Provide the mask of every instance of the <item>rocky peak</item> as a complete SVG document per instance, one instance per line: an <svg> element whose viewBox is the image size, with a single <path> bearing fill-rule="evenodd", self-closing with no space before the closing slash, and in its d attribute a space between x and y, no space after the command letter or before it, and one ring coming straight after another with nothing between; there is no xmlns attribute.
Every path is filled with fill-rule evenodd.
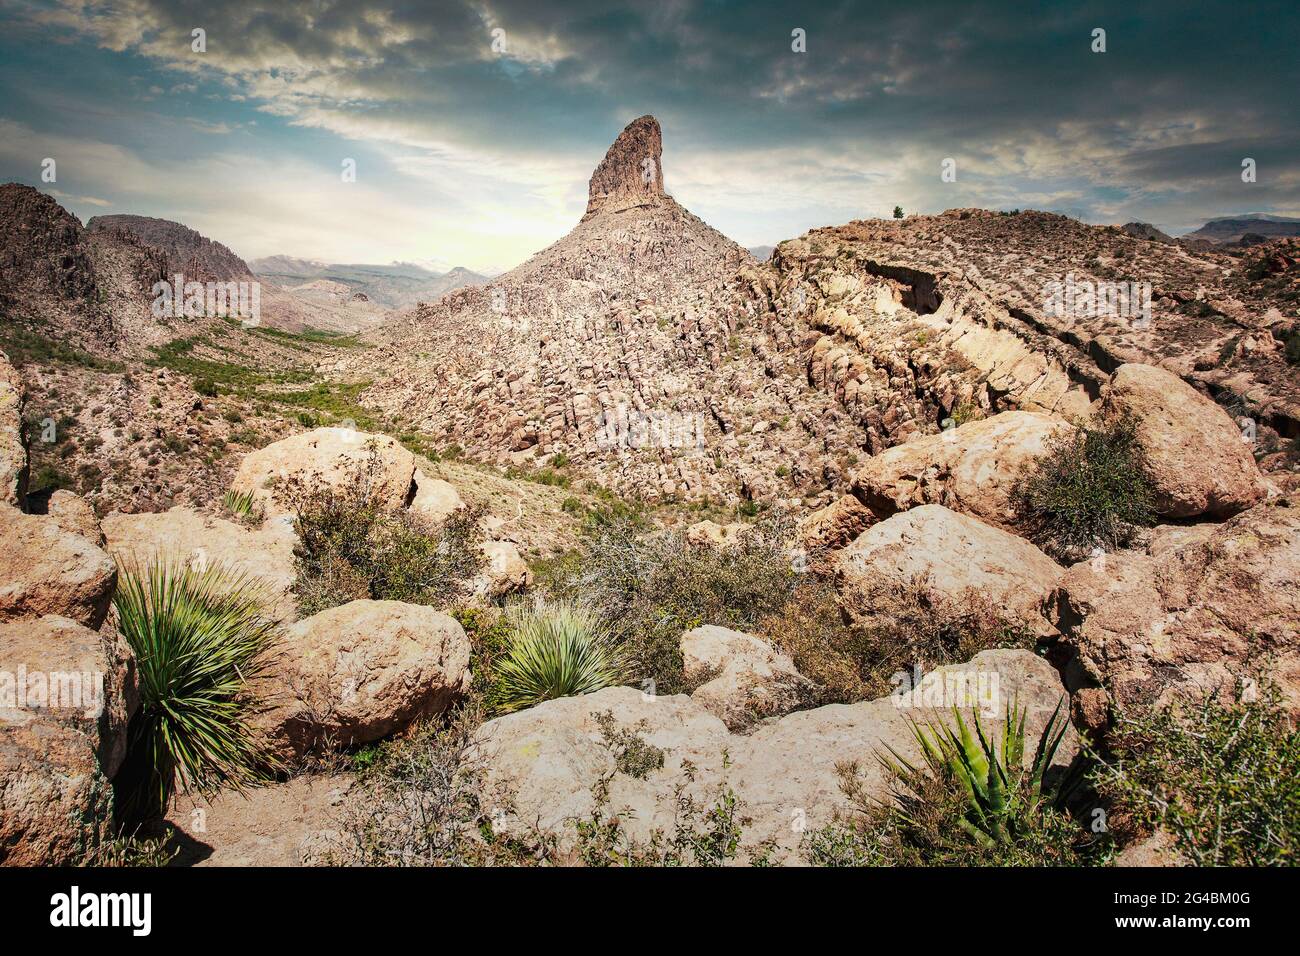
<svg viewBox="0 0 1300 956"><path fill-rule="evenodd" d="M652 115L645 115L629 123L618 136L592 175L589 185L589 201L584 220L603 212L660 204L665 196L662 169L662 136L658 121Z"/></svg>

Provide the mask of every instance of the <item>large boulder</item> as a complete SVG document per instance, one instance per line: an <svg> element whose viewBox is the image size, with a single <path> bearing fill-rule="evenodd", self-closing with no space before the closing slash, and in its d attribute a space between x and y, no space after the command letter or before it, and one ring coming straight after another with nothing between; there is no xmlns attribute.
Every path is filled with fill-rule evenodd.
<svg viewBox="0 0 1300 956"><path fill-rule="evenodd" d="M124 567L143 567L157 559L195 566L221 565L233 573L244 575L264 592L267 616L278 621L290 621L296 617L296 603L290 589L296 575L293 552L297 539L290 524L283 518L270 521L260 528L252 529L221 518L199 513L188 507L178 506L166 512L142 514L111 513L101 521L107 549Z"/></svg>
<svg viewBox="0 0 1300 956"><path fill-rule="evenodd" d="M1260 501L1268 491L1241 430L1222 408L1167 370L1149 365L1126 364L1116 371L1100 399L1097 413L1102 422L1112 422L1125 415L1135 419L1137 437L1156 496L1156 511L1163 516L1182 518L1198 516L1229 517Z"/></svg>
<svg viewBox="0 0 1300 956"><path fill-rule="evenodd" d="M108 554L81 536L64 531L50 516L25 514L8 505L0 505L0 621L38 617L49 614L66 617L92 628L98 628L107 614L116 580L116 567Z"/></svg>
<svg viewBox="0 0 1300 956"><path fill-rule="evenodd" d="M288 627L268 673L258 677L255 690L266 706L254 721L276 755L291 762L321 746L351 746L377 740L405 727L417 718L441 713L470 687L470 642L459 622L431 608L392 601L357 600L319 613Z"/></svg>
<svg viewBox="0 0 1300 956"><path fill-rule="evenodd" d="M724 526L710 520L705 520L690 525L686 530L686 538L689 543L696 546L727 547L735 545L751 526L741 522L729 523Z"/></svg>
<svg viewBox="0 0 1300 956"><path fill-rule="evenodd" d="M1053 631L1040 612L1064 570L1035 546L1010 533L939 505L924 505L895 515L871 527L836 556L835 579L843 610L855 621L868 621L875 616L882 592L921 585L933 597L948 602L960 602L973 593L996 604L1009 623L1023 625L1040 636Z"/></svg>
<svg viewBox="0 0 1300 956"><path fill-rule="evenodd" d="M1294 714L1300 717L1300 503L1283 499L1257 506L1220 525L1190 533L1155 535L1151 555L1129 550L1073 565L1062 577L1050 603L1052 617L1061 632L1060 646L1066 653L1065 677L1072 694L1076 721L1092 731L1106 730L1113 705L1147 707L1181 690L1229 689L1245 674L1248 661L1272 661L1268 675L1280 685Z"/></svg>
<svg viewBox="0 0 1300 956"><path fill-rule="evenodd" d="M973 421L934 435L913 439L870 458L855 474L851 491L879 521L919 505L936 504L1010 530L1015 526L1014 488L1021 478L1050 448L1053 441L1069 432L1072 426L1057 417L1035 412L1009 411L984 419Z"/></svg>
<svg viewBox="0 0 1300 956"><path fill-rule="evenodd" d="M434 523L441 523L455 511L465 506L454 485L446 481L425 476L418 468L414 473L415 493L408 507L410 512Z"/></svg>
<svg viewBox="0 0 1300 956"><path fill-rule="evenodd" d="M1013 700L1027 710L1027 732L1035 740L1064 694L1058 675L1046 661L1027 651L984 651L968 663L942 668L925 677L913 692L850 705L830 705L766 721L748 736L733 735L719 718L688 696L652 697L625 686L553 701L488 722L480 729L476 757L486 765L484 788L488 808L506 832L527 833L535 827L556 837L562 847L575 839L574 824L589 819L595 810L619 817L624 833L643 842L657 829L670 835L681 814L680 796L688 796L705 811L730 788L738 798L737 817L745 821L741 845L752 850L770 841L773 862L797 862L803 835L833 822L836 812L848 809L837 766L856 761L868 796L886 800L888 782L877 758L891 746L908 759L920 759L909 721L951 721L952 706L975 708L989 727ZM619 759L629 734L662 752L662 768ZM1059 768L1077 751L1077 737L1070 731L1055 763Z"/></svg>
<svg viewBox="0 0 1300 956"><path fill-rule="evenodd" d="M139 702L134 660L125 642L115 635L103 636L67 618L50 615L35 619L0 623L0 809L0 862L15 865L63 865L79 863L88 851L110 835L112 812L109 782L125 758L129 721Z"/></svg>
<svg viewBox="0 0 1300 956"><path fill-rule="evenodd" d="M105 539L100 522L91 503L73 492L63 489L54 491L49 499L46 513L65 531L79 535L102 549L105 544Z"/></svg>
<svg viewBox="0 0 1300 956"><path fill-rule="evenodd" d="M5 354L0 351L0 503L6 503L15 507L21 507L25 498L28 469L28 458L24 440L22 415L23 411L24 394L21 378L9 362Z"/></svg>
<svg viewBox="0 0 1300 956"><path fill-rule="evenodd" d="M706 625L685 632L680 641L686 681L697 685L691 696L698 703L721 719L734 732L743 731L761 719L790 712L811 697L812 685L797 669L792 659L761 638L719 626Z"/></svg>
<svg viewBox="0 0 1300 956"><path fill-rule="evenodd" d="M941 667L923 676L914 688L871 701L803 710L763 724L748 737L738 739L730 751L731 770L728 779L753 821L746 834L746 842L753 844L768 840L793 852L804 834L831 823L837 810L847 810L838 767L856 763L865 796L887 800L889 779L878 757L891 748L909 760L920 763L921 755L910 724L952 724L952 707L959 707L968 721L975 710L986 728L1000 720L1012 703L1026 710L1026 765L1033 759L1036 742L1056 706L1064 703L1065 693L1058 673L1044 659L1026 650L990 650L979 653L969 662ZM1070 729L1053 763L1058 770L1071 761L1078 748L1078 736Z"/></svg>
<svg viewBox="0 0 1300 956"><path fill-rule="evenodd" d="M232 481L232 489L241 493L251 492L268 516L284 512L287 507L284 491L296 483L335 488L350 485L358 472L368 467L373 454L376 472L370 477L371 491L381 505L395 510L409 501L415 469L414 455L391 437L344 428L324 427L283 439L245 456Z"/></svg>

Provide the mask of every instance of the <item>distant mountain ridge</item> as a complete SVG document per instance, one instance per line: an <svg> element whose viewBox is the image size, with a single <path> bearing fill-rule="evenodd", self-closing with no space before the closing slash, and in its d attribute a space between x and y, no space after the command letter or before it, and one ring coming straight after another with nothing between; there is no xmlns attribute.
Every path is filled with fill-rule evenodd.
<svg viewBox="0 0 1300 956"><path fill-rule="evenodd" d="M1218 244L1240 242L1244 235L1251 234L1267 237L1300 236L1300 218L1260 213L1252 213L1211 219L1198 229L1183 236L1182 239L1201 239Z"/></svg>
<svg viewBox="0 0 1300 956"><path fill-rule="evenodd" d="M319 280L341 283L366 296L369 300L388 308L404 308L423 302L431 302L448 292L467 286L482 285L488 278L464 267L456 267L443 274L413 263L399 262L388 264L356 264L328 263L282 255L254 259L250 264L252 271L259 276L289 287Z"/></svg>

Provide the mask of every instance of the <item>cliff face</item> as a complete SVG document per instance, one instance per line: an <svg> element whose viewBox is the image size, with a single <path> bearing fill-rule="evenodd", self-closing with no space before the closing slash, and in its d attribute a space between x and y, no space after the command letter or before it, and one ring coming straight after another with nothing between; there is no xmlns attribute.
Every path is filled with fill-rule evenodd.
<svg viewBox="0 0 1300 956"><path fill-rule="evenodd" d="M131 234L141 241L161 250L168 256L170 268L184 271L186 276L197 281L252 281L252 273L247 264L227 247L177 222L149 217L122 214L93 217L86 226L89 231L123 232Z"/></svg>
<svg viewBox="0 0 1300 956"><path fill-rule="evenodd" d="M616 212L634 207L659 205L667 198L663 184L662 155L662 136L659 124L653 116L646 115L634 120L620 133L591 177L589 185L589 200L584 220L603 212Z"/></svg>

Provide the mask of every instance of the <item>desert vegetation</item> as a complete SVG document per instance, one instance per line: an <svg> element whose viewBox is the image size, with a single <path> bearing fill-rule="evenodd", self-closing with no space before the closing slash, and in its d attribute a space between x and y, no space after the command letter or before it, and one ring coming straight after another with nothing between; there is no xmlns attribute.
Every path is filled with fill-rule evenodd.
<svg viewBox="0 0 1300 956"><path fill-rule="evenodd" d="M162 817L177 786L211 793L222 787L240 788L265 779L270 764L249 721L254 701L248 685L265 669L275 639L274 626L263 614L264 596L248 578L215 565L201 569L164 560L139 568L126 568L113 598L120 632L134 652L139 668L141 704L128 732L128 752L116 792L126 819L148 820Z"/></svg>

